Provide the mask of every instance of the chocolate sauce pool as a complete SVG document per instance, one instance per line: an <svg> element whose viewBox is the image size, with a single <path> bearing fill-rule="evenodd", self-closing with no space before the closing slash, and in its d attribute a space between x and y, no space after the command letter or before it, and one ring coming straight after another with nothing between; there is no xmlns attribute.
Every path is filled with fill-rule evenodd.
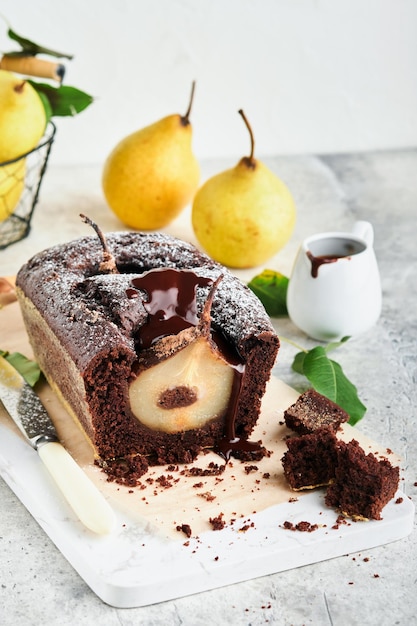
<svg viewBox="0 0 417 626"><path fill-rule="evenodd" d="M137 339L140 349L147 349L163 337L177 334L181 331L192 326L197 326L199 322L196 297L197 288L212 285L214 280L199 276L190 270L179 270L167 268L151 270L132 280L132 288L127 289L126 293L130 299L138 296L138 290L144 291L146 295L144 306L149 318L139 331ZM245 364L235 349L220 331L212 329L211 334L212 338L223 357L234 370L232 390L227 412L225 416L223 436L217 443L216 452L228 461L233 452L259 452L261 448L260 444L236 437L235 425L239 400L245 369Z"/></svg>

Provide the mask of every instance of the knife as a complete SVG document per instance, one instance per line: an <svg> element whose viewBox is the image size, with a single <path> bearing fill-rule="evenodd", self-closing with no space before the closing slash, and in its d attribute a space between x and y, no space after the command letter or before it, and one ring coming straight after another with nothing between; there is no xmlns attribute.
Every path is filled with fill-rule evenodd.
<svg viewBox="0 0 417 626"><path fill-rule="evenodd" d="M6 359L0 356L0 398L5 408L23 434L36 451L69 504L80 520L87 528L98 534L106 534L111 532L115 523L115 516L114 512L104 497L59 441L55 427L45 408L32 388Z"/></svg>

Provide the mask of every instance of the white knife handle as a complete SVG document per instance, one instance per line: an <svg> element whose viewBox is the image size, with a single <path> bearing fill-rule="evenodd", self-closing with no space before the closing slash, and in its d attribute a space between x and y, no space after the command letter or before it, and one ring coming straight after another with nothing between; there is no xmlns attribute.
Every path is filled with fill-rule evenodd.
<svg viewBox="0 0 417 626"><path fill-rule="evenodd" d="M92 531L99 534L107 534L113 529L115 522L114 512L100 492L71 456L59 442L47 442L39 446L37 450L40 457L71 507L83 524Z"/></svg>

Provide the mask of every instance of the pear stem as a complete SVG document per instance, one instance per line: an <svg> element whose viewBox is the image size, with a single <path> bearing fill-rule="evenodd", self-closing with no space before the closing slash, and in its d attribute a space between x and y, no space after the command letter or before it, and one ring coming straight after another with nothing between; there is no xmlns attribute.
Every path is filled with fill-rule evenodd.
<svg viewBox="0 0 417 626"><path fill-rule="evenodd" d="M118 271L115 260L113 256L109 250L106 240L103 233L96 223L84 214L80 214L81 219L87 224L91 226L95 231L99 238L101 245L103 249L103 258L98 269L102 272L115 274L119 272Z"/></svg>
<svg viewBox="0 0 417 626"><path fill-rule="evenodd" d="M219 284L223 278L223 274L220 274L217 278L212 285L202 311L199 322L198 327L201 333L204 337L208 337L210 333L211 321L211 310L213 302L214 295L217 288Z"/></svg>
<svg viewBox="0 0 417 626"><path fill-rule="evenodd" d="M252 129L244 112L241 108L238 112L241 116L243 119L248 130L250 135L251 147L251 151L249 157L246 157L246 160L254 167L256 163L256 161L254 158L254 149L255 145L253 132Z"/></svg>
<svg viewBox="0 0 417 626"><path fill-rule="evenodd" d="M181 117L181 120L184 126L188 125L190 123L189 119L191 112L194 96L196 81L192 81L192 85L190 97L188 108L184 116Z"/></svg>
<svg viewBox="0 0 417 626"><path fill-rule="evenodd" d="M26 83L26 80L23 80L22 82L14 86L14 91L17 93L22 93Z"/></svg>

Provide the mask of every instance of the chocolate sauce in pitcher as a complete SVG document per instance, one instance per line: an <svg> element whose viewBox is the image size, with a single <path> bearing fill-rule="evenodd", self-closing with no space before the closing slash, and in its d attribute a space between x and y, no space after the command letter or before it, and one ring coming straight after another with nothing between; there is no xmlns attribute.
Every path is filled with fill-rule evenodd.
<svg viewBox="0 0 417 626"><path fill-rule="evenodd" d="M350 258L343 255L328 255L314 256L309 249L306 253L311 262L311 275L314 279L318 277L318 273L320 266L326 264L333 263L337 261L341 258Z"/></svg>
<svg viewBox="0 0 417 626"><path fill-rule="evenodd" d="M336 239L332 238L327 242L313 242L317 249L315 255L311 249L307 250L306 254L311 263L311 275L314 279L318 277L319 268L323 265L332 264L342 259L351 260L352 256L361 252L364 250L364 245L358 242L346 239ZM321 254L317 254L320 250Z"/></svg>

